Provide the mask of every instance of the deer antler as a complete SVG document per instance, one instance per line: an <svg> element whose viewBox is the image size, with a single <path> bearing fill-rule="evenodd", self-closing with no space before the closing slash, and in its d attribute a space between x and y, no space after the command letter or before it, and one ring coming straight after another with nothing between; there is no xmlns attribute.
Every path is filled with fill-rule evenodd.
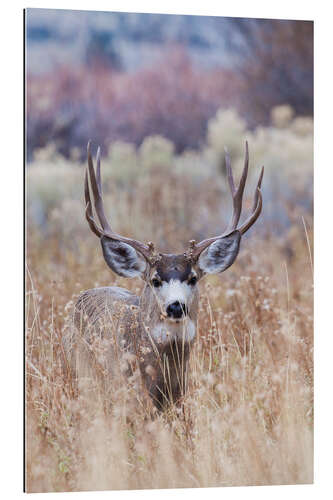
<svg viewBox="0 0 333 500"><path fill-rule="evenodd" d="M85 189L84 187L86 208L85 212L88 223L92 231L100 238L103 236L128 244L140 252L151 265L155 265L157 260L159 259L159 256L155 254L155 248L152 242L145 244L137 240L121 236L114 232L109 224L105 215L102 194L101 178L100 159L100 148L98 147L96 158L97 167L95 172L90 149L90 142L89 140L87 147L88 164L85 173ZM101 228L96 222L94 218L90 193L88 177L89 177L94 200L94 207L100 223Z"/></svg>
<svg viewBox="0 0 333 500"><path fill-rule="evenodd" d="M242 208L242 200L248 172L249 157L247 140L246 142L246 146L244 167L239 184L236 190L231 167L230 157L227 151L225 153L225 157L228 181L233 201L233 213L228 227L225 232L218 236L204 240L197 244L193 239L189 243L189 247L186 253L187 257L192 261L197 259L204 249L217 240L232 233L233 231L237 230L240 234L244 234L255 222L258 218L262 209L262 202L261 187L264 171L264 167L262 167L255 192L254 201L251 214L241 226L237 228L241 214Z"/></svg>

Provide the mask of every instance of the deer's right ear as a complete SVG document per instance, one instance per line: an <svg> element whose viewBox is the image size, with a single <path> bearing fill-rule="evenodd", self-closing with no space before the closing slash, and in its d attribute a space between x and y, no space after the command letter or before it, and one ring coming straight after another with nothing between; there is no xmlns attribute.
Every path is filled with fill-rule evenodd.
<svg viewBox="0 0 333 500"><path fill-rule="evenodd" d="M101 242L104 258L109 267L116 273L121 276L132 278L135 277L140 277L142 278L146 270L147 263L144 257L131 246L123 242L103 236L100 238Z"/></svg>

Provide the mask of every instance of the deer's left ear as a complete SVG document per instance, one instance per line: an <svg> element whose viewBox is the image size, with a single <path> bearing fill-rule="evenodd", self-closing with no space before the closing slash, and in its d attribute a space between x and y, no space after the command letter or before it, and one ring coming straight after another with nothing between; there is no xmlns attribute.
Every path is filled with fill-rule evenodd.
<svg viewBox="0 0 333 500"><path fill-rule="evenodd" d="M238 254L240 244L241 236L240 232L236 230L229 235L218 239L214 242L202 252L198 260L198 265L204 274L215 274L224 271L233 264Z"/></svg>

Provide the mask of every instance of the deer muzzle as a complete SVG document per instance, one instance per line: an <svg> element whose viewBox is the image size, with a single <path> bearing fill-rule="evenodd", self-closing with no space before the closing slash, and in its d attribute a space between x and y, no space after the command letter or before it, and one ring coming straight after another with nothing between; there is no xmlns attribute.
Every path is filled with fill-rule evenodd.
<svg viewBox="0 0 333 500"><path fill-rule="evenodd" d="M177 319L187 316L188 312L187 305L178 301L175 301L167 306L166 312L168 317L170 318Z"/></svg>

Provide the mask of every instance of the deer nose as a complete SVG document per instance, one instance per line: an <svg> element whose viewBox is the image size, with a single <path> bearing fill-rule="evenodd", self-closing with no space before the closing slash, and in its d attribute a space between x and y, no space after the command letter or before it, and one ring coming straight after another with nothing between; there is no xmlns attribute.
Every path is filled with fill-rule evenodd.
<svg viewBox="0 0 333 500"><path fill-rule="evenodd" d="M174 303L169 304L166 310L168 316L173 318L178 319L187 314L187 309L185 304L178 301L172 302Z"/></svg>

